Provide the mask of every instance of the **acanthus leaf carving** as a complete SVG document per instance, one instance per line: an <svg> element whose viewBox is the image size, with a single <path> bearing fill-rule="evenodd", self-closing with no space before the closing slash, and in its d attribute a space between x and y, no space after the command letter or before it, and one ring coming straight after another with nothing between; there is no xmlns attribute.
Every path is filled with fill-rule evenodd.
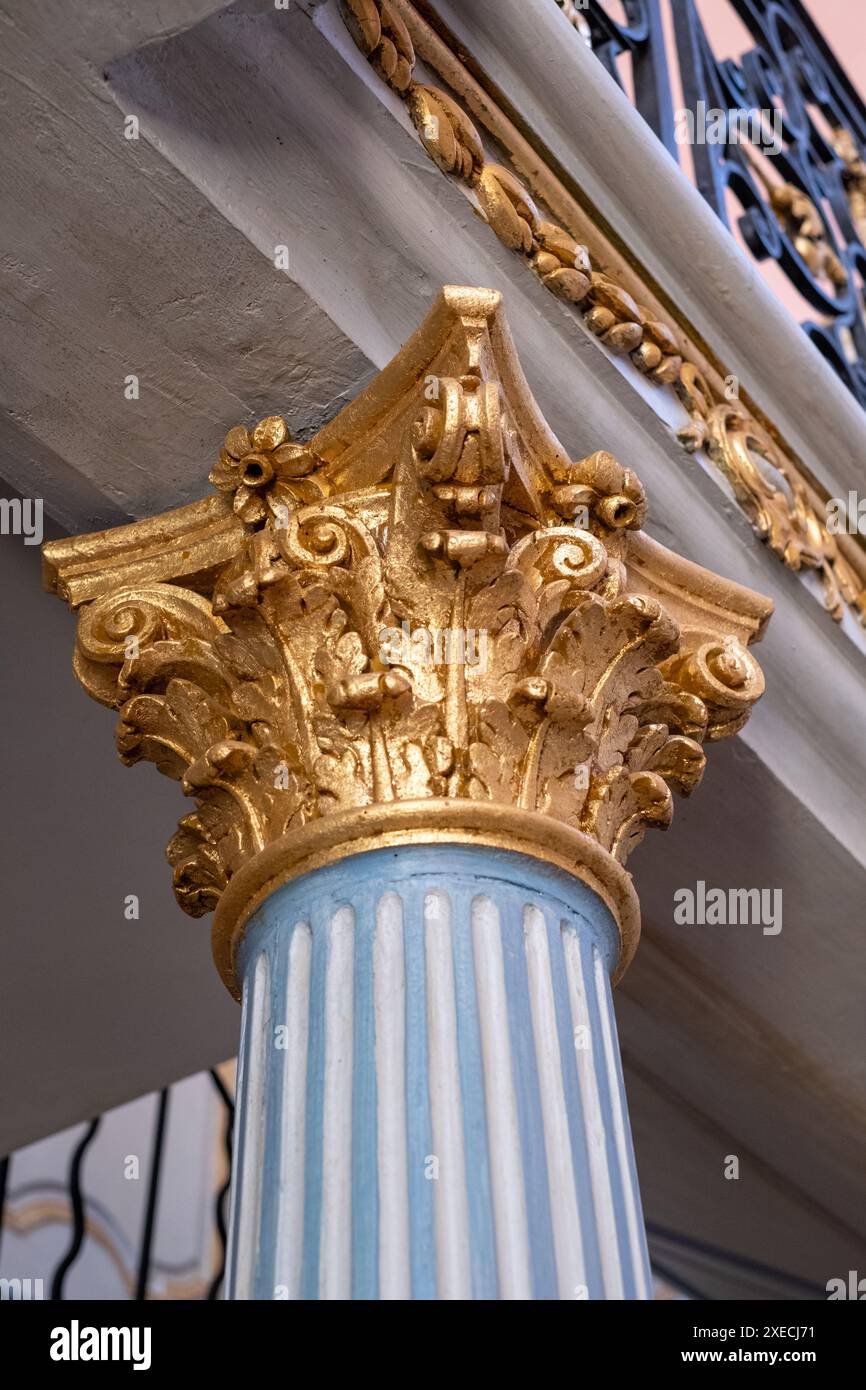
<svg viewBox="0 0 866 1390"><path fill-rule="evenodd" d="M623 863L648 826L665 826L672 816L672 790L688 794L701 779L704 742L738 729L762 690L762 674L744 646L760 634L771 606L756 595L686 564L640 536L647 502L637 475L603 450L572 462L544 424L516 365L497 293L449 288L389 369L387 401L376 382L305 447L290 442L281 416L229 432L213 478L242 522L228 559L221 530L219 562L199 575L200 593L175 582L129 583L136 562L134 537L115 585L116 541L101 591L81 605L75 669L88 691L119 712L118 748L125 762L151 761L196 802L168 846L178 900L192 916L212 910L235 873L270 844L330 816L401 801L485 803L537 817L540 839L549 821L561 822ZM46 562L58 590L76 559L76 542L48 544ZM317 480L318 500L287 491L287 469ZM183 556L183 527L175 519L165 529ZM92 536L77 544L91 557L100 541Z"/></svg>

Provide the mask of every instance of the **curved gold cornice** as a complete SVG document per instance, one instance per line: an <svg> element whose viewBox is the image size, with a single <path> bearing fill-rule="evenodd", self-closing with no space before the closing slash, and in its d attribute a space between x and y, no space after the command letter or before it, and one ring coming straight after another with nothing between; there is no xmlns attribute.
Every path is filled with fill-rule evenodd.
<svg viewBox="0 0 866 1390"><path fill-rule="evenodd" d="M705 744L740 728L764 686L760 669L745 648L762 633L772 605L757 594L677 557L641 533L647 502L637 475L604 451L573 462L548 428L525 384L496 291L446 286L418 331L372 385L304 446L290 440L281 416L230 430L210 478L220 495L139 524L44 546L46 584L80 610L75 673L94 698L119 711L118 748L124 762L152 761L196 802L168 846L182 908L196 917L220 905L215 941L221 973L233 988L232 941L263 886L354 848L435 838L516 847L598 882L622 928L624 966L636 940L636 912L622 866L648 825L668 825L674 789L687 794L701 780Z"/></svg>

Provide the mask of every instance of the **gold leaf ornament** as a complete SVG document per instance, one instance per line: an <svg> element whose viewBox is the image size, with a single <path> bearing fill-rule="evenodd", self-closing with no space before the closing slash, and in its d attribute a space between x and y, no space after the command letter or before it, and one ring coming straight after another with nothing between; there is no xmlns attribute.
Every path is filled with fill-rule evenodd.
<svg viewBox="0 0 866 1390"><path fill-rule="evenodd" d="M242 521L252 526L261 523L270 512L281 507L290 508L300 501L311 501L324 495L321 485L309 477L321 464L307 447L291 442L285 420L275 414L262 420L249 432L244 426L236 426L228 432L216 464L209 476L211 483L220 490L232 496L233 509Z"/></svg>
<svg viewBox="0 0 866 1390"><path fill-rule="evenodd" d="M386 83L401 95L409 90L415 59L412 41L404 23L388 0L341 0L340 7L344 20L354 41Z"/></svg>
<svg viewBox="0 0 866 1390"><path fill-rule="evenodd" d="M489 163L484 166L476 185L480 203L489 224L503 244L510 249L529 254L532 247L534 234L541 221L537 208L521 182L504 166Z"/></svg>
<svg viewBox="0 0 866 1390"><path fill-rule="evenodd" d="M474 181L484 164L484 154L480 139L473 124L457 104L444 92L428 86L413 84L407 97L410 115L425 148L432 159L443 172L457 176L469 182Z"/></svg>
<svg viewBox="0 0 866 1390"><path fill-rule="evenodd" d="M550 293L578 308L588 327L612 353L629 356L648 381L676 392L690 413L690 423L676 432L681 445L691 453L706 446L710 435L709 414L728 401L728 381L711 387L696 363L685 354L695 349L680 343L672 329L591 260L587 250L557 224L542 220L526 186L506 167L486 162L478 133L458 102L437 88L419 87L416 98L411 84L395 88L407 103L416 105L415 116L424 147L442 170L469 183L476 193L482 214L502 243L522 256ZM818 210L795 185L768 187L768 196L776 201L776 216L789 232L813 274L824 274L837 288L845 288L848 274L833 251ZM826 531L819 537L826 609L839 621L847 607L862 622L866 616L865 568L857 563L853 547L840 547ZM842 178L851 219L866 241L866 165L851 134L840 127L833 132L833 147L842 167ZM385 5L373 0L345 0L343 13L354 41L376 67L386 23ZM781 506L780 525L813 536L821 521L801 517L801 499L813 511L804 486ZM498 140L514 130L504 113L487 103L477 116ZM589 42L591 27L572 0L558 0L569 19ZM463 59L458 51L436 67L443 81L451 82ZM804 552L796 545L772 549L792 569ZM407 21L423 30L423 22L407 7ZM411 39L407 30L400 42L407 55ZM795 457L789 456L789 474L798 473ZM750 424L759 429L757 418L748 417ZM467 73L463 93L472 81Z"/></svg>

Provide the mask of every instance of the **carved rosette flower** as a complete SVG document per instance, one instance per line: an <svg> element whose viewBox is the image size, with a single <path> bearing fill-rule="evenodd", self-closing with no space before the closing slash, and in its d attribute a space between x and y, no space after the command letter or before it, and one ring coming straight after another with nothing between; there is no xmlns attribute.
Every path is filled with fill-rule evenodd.
<svg viewBox="0 0 866 1390"><path fill-rule="evenodd" d="M285 420L280 416L270 416L260 421L251 432L242 426L236 426L227 434L216 465L209 475L210 482L221 491L232 495L233 510L246 524L255 525L264 521L270 511L279 515L278 508L295 506L299 501L311 501L324 495L321 488L311 477L320 463L308 448L290 440Z"/></svg>

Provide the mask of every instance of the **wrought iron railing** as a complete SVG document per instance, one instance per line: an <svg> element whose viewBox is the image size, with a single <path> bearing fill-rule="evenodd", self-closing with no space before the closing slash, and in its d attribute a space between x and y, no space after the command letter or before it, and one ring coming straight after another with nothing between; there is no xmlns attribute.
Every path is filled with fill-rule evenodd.
<svg viewBox="0 0 866 1390"><path fill-rule="evenodd" d="M676 150L673 107L659 0L624 0L626 23L620 23L599 3L582 3L578 0L555 0L583 40L592 50L618 85L624 88L620 60L625 56L629 61L635 105L658 136L676 158Z"/></svg>
<svg viewBox="0 0 866 1390"><path fill-rule="evenodd" d="M866 403L866 106L800 0L713 0L737 16L752 41L737 61L715 56L697 0L622 0L627 23L617 23L600 0L556 0L582 40L587 42L620 86L628 88L637 108L680 165L683 144L689 144L694 178L699 190L726 227L736 226L746 247L758 261L775 263L805 303L802 328L865 409ZM729 116L692 141L676 123L684 110L694 122L715 111ZM685 108L675 112L670 66L675 57ZM666 43L664 18L669 14L674 43ZM851 26L863 18L858 4L851 4Z"/></svg>
<svg viewBox="0 0 866 1390"><path fill-rule="evenodd" d="M166 1088L156 1098L137 1251L119 1251L116 1232L105 1218L106 1210L89 1195L85 1181L86 1161L102 1131L104 1116L96 1117L85 1126L71 1150L61 1201L35 1214L32 1230L51 1219L69 1230L65 1246L52 1272L36 1280L15 1278L15 1271L3 1257L4 1219L9 1198L14 1194L13 1179L16 1163L14 1154L0 1161L0 1298L49 1298L56 1301L70 1298L69 1278L81 1255L89 1235L98 1234L104 1246L109 1247L120 1270L129 1299L142 1302L153 1296L154 1250L161 1189L166 1177L166 1135L173 1088ZM216 1236L216 1254L201 1278L188 1279L172 1292L160 1296L215 1300L220 1296L224 1276L227 1240L226 1205L230 1182L234 1112L234 1099L217 1070L209 1073L221 1113L222 1143L226 1173L211 1199L204 1192ZM17 1194L24 1205L35 1196L30 1184ZM174 1155L174 1167L183 1162L184 1155ZM45 1201L35 1203L44 1209ZM164 1274L157 1264L157 1273Z"/></svg>

